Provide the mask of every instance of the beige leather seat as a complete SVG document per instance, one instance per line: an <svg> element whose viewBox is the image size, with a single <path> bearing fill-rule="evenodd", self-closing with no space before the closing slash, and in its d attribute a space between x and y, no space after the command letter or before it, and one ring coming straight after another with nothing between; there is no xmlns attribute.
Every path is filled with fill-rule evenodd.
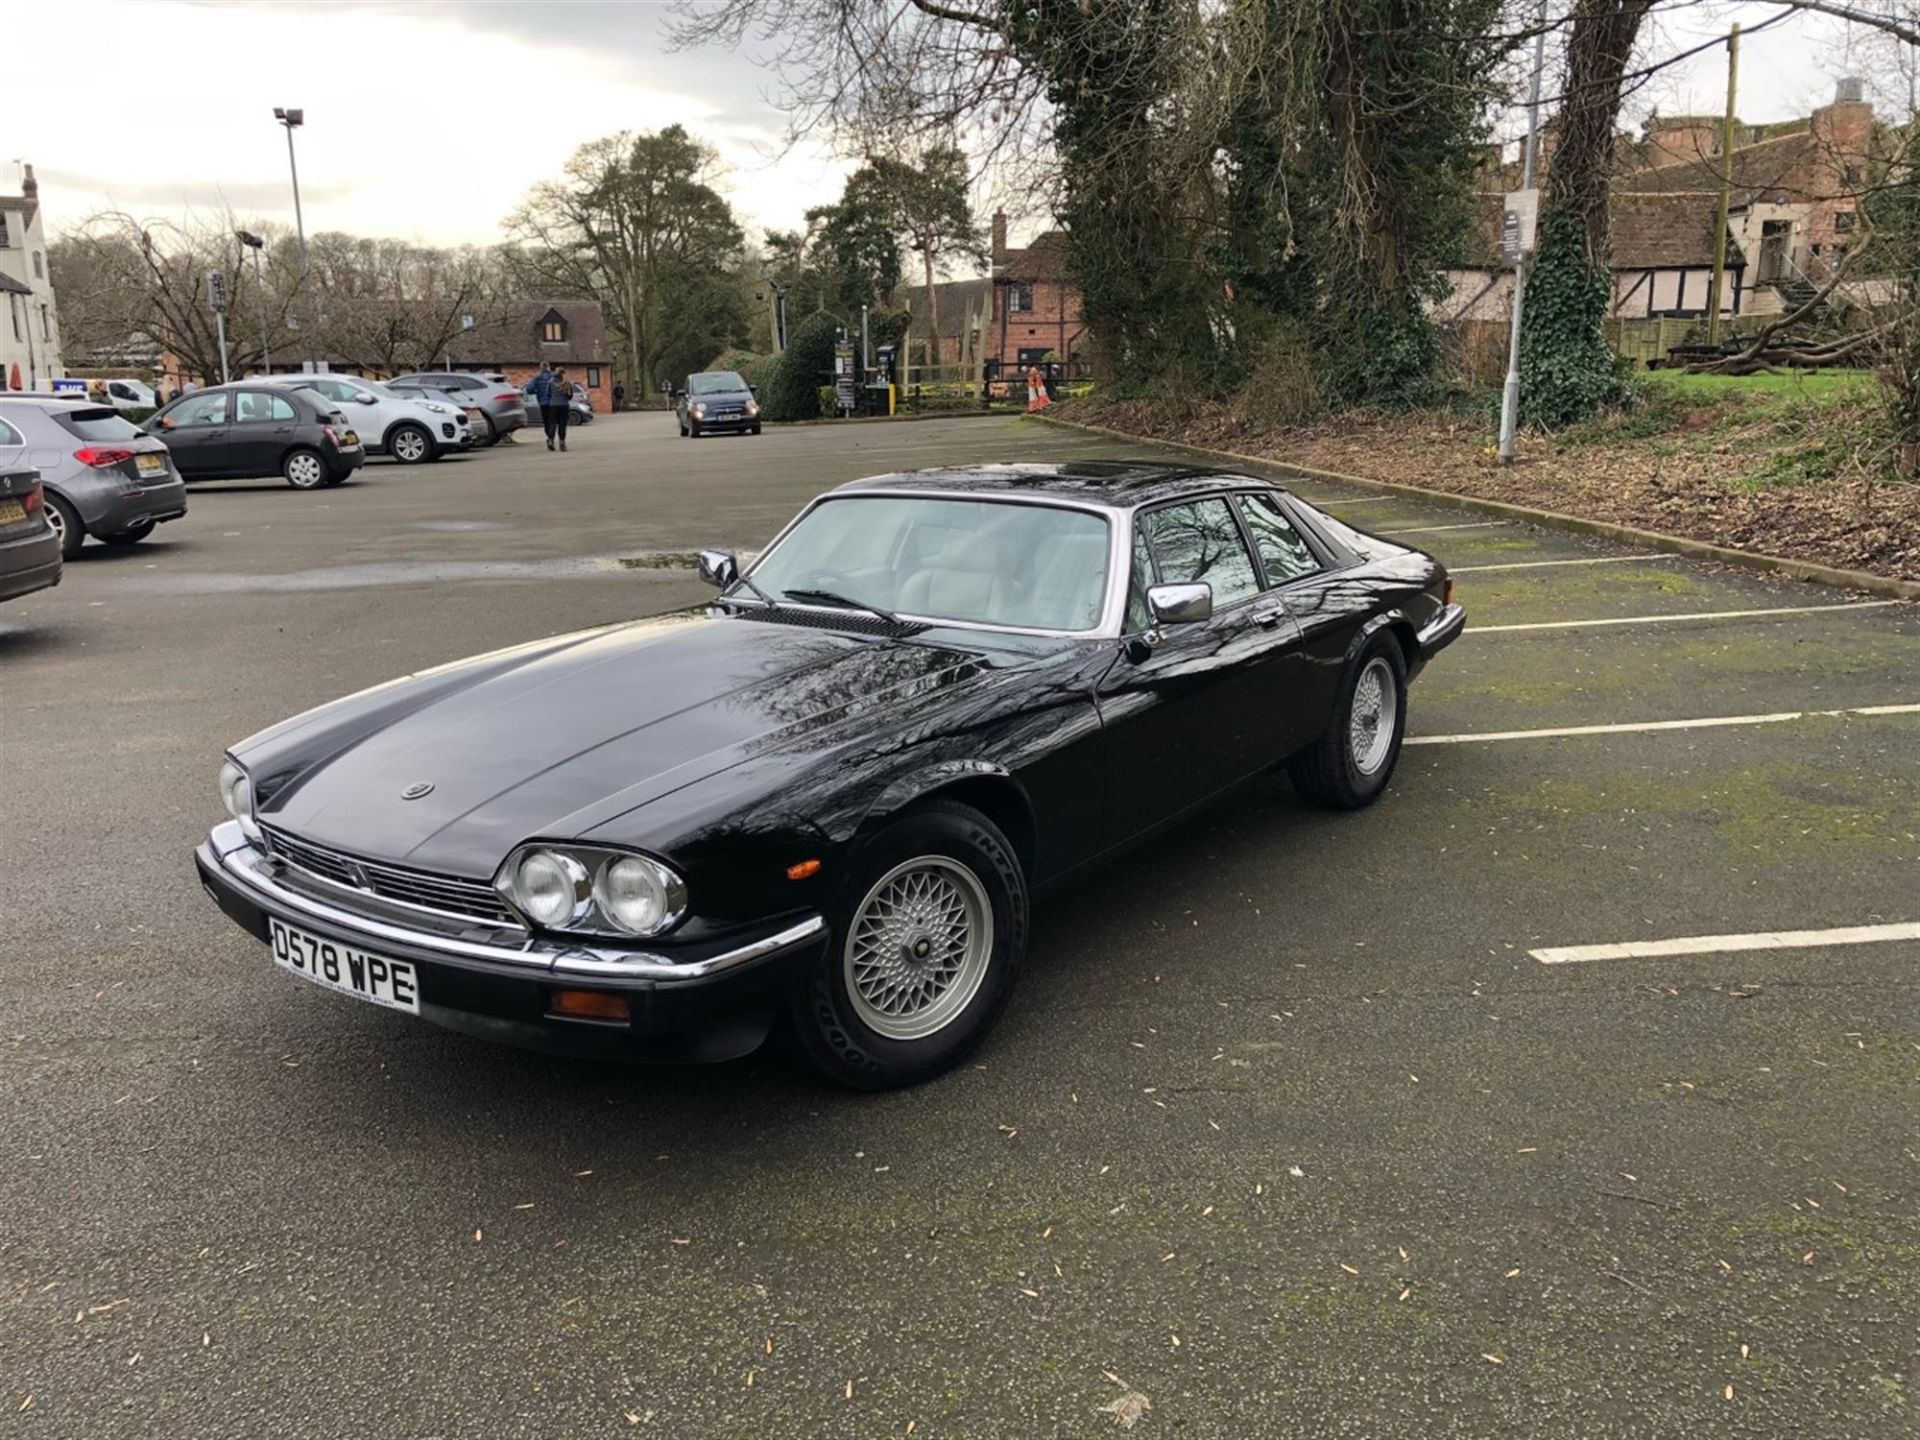
<svg viewBox="0 0 1920 1440"><path fill-rule="evenodd" d="M1068 630L1091 630L1099 623L1106 565L1106 536L1095 533L1072 533L1048 535L1036 548L1028 573L1025 610L1026 623L1045 628Z"/></svg>
<svg viewBox="0 0 1920 1440"><path fill-rule="evenodd" d="M993 535L989 532L958 542L932 564L915 571L900 587L895 607L904 613L1001 623L1007 608L1015 602L1017 594L1014 583L1005 572L1008 563L1000 557Z"/></svg>

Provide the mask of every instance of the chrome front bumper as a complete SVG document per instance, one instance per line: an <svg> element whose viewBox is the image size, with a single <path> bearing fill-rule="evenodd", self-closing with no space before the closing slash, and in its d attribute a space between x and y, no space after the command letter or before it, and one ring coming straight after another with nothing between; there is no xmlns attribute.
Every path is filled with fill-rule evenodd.
<svg viewBox="0 0 1920 1440"><path fill-rule="evenodd" d="M333 904L288 883L265 852L247 839L236 821L217 825L195 853L203 885L229 915L257 936L265 927L258 915L270 915L366 950L527 981L568 980L609 988L681 987L717 981L756 963L819 940L827 927L819 914L808 914L752 939L675 958L672 954L558 940L476 922L450 925L450 917L421 917L421 924L400 924Z"/></svg>

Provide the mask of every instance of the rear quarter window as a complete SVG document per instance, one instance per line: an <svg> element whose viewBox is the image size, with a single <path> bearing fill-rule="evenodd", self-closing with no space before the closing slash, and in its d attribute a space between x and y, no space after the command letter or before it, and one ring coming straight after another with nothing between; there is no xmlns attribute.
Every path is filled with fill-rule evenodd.
<svg viewBox="0 0 1920 1440"><path fill-rule="evenodd" d="M53 418L61 428L79 439L96 442L121 441L140 438L142 432L113 409L105 407L76 408L53 412Z"/></svg>

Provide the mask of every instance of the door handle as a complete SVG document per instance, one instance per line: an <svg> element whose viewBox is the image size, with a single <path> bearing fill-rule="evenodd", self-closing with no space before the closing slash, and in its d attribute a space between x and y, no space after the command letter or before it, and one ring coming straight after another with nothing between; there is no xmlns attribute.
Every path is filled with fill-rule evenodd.
<svg viewBox="0 0 1920 1440"><path fill-rule="evenodd" d="M1284 609L1275 609L1256 616L1256 623L1261 628L1270 630L1277 627L1285 614Z"/></svg>

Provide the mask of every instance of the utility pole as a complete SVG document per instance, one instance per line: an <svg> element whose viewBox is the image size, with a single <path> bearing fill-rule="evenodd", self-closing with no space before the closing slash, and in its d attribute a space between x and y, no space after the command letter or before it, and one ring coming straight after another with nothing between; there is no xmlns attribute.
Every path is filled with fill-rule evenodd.
<svg viewBox="0 0 1920 1440"><path fill-rule="evenodd" d="M1728 36L1728 71L1725 110L1721 130L1719 190L1715 236L1715 256L1708 301L1708 344L1719 345L1721 326L1721 308L1726 266L1726 245L1732 184L1732 167L1740 25L1735 21Z"/></svg>
<svg viewBox="0 0 1920 1440"><path fill-rule="evenodd" d="M1509 363L1504 384L1498 450L1499 464L1509 465L1513 462L1520 390L1519 359L1521 342L1523 305L1531 248L1523 233L1515 261L1510 334ZM1540 0L1528 100L1528 130L1523 149L1523 192L1534 192L1547 12L1547 0ZM1537 224L1537 196L1535 214Z"/></svg>

